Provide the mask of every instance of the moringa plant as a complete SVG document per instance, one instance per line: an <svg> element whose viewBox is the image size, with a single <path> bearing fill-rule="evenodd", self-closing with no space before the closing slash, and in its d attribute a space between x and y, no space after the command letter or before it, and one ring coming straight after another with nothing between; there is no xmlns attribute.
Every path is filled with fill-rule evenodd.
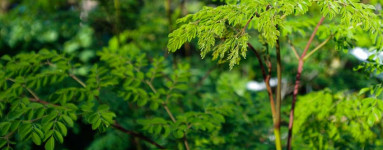
<svg viewBox="0 0 383 150"><path fill-rule="evenodd" d="M213 60L218 60L218 63L228 62L230 70L242 60L246 58L248 49L254 52L265 83L267 88L274 125L275 145L278 150L282 149L280 128L281 124L282 80L282 61L281 50L291 49L291 54L295 57L298 63L295 83L293 90L291 108L289 122L288 126L287 149L291 150L295 105L299 91L304 62L317 52L318 52L329 42L335 43L336 47L331 49L342 50L346 50L354 46L361 33L368 33L368 36L375 45L373 49L382 50L383 42L382 22L379 10L376 12L374 6L362 3L357 0L322 0L318 1L314 0L226 0L227 5L215 7L206 7L194 14L190 14L176 21L178 26L169 36L168 51L174 52L182 47L185 42L192 42L195 38L202 58L211 53ZM272 67L271 50L275 49L276 72L278 80L275 95L270 85L270 80L272 73ZM297 39L305 39L306 43L300 52L300 47L295 47L293 36ZM311 31L311 34L306 34L306 31Z"/></svg>
<svg viewBox="0 0 383 150"><path fill-rule="evenodd" d="M134 43L127 43L129 31L111 39L108 46L98 53L100 62L92 66L86 76L79 74L83 65L66 54L55 51L42 50L38 52L22 53L12 57L6 55L1 57L0 86L0 148L11 149L20 142L32 142L37 145L44 144L45 149L53 150L58 142L62 144L69 131L76 127L78 120L90 126L93 130L97 130L101 133L109 131L109 137L116 139L119 133L124 133L147 143L147 148L155 148L164 149L168 147L175 149L175 147L189 149L188 139L195 137L194 133L203 132L209 133L218 131L225 120L224 116L233 112L231 105L211 105L199 111L190 111L181 107L174 107L179 99L184 98L185 92L189 86L190 68L188 64L179 63L176 67L170 67L163 57L159 56L153 57L148 56L137 48ZM99 149L110 149L116 145L107 148L101 140L95 147ZM136 131L140 129L151 135L150 137ZM153 141L152 137L162 139L160 143ZM114 128L117 133L111 132L108 128Z"/></svg>

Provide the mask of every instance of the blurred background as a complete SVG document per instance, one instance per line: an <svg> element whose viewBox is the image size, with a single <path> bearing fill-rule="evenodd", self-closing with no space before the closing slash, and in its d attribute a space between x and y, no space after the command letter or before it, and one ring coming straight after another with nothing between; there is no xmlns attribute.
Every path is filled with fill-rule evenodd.
<svg viewBox="0 0 383 150"><path fill-rule="evenodd" d="M57 51L71 57L75 62L81 65L74 70L76 74L82 76L88 75L93 65L100 62L99 52L116 42L130 49L139 51L150 57L164 56L167 65L175 66L179 63L186 63L190 65L191 83L186 98L174 103L175 114L184 112L178 106L187 110L202 110L207 107L229 103L231 111L225 116L226 120L218 130L209 134L198 132L191 136L193 148L206 149L274 149L271 114L268 100L258 63L252 53L231 71L227 64L220 64L207 58L202 60L196 42L187 43L177 53L168 53L166 47L169 33L177 27L176 20L188 14L197 12L206 6L215 7L226 3L218 0L0 0L0 56L6 55L13 56L22 53L37 52L44 49ZM340 122L330 122L332 116L337 112L323 111L315 108L328 107L341 110L336 104L363 88L381 83L382 79L379 74L368 74L353 69L367 60L372 53L368 49L374 45L361 33L353 47L348 47L343 50L336 49L331 42L324 47L323 51L316 53L311 59L306 62L303 77L303 83L300 89L300 100L297 112L309 113L298 123L303 132L297 132L295 136L297 149L341 149L345 147L353 149L365 148L370 149L380 149L383 144L383 123L379 122L374 126L369 128L373 134L364 135L365 131L357 129L358 133L347 129L351 125ZM145 149L149 148L136 143L136 138L114 132L103 133L91 130L90 126L80 122L69 132L63 144L57 143L56 149ZM297 64L298 62L291 51L290 45L282 45L283 67L283 85L282 130L287 131L288 116ZM127 120L124 125L137 131L141 131L142 126L134 124L132 120L145 116L145 108L131 107L122 120ZM313 28L303 27L296 35L291 35L296 47L303 48ZM19 149L39 149L43 147L26 142L15 145ZM363 3L371 3L377 10L381 15L382 1L372 0L363 0ZM315 23L318 19L309 14L301 18L310 26ZM328 102L325 106L321 104L306 106L314 98ZM260 48L260 43L254 38L250 42ZM294 22L303 21L287 18L291 21L290 26L294 26ZM125 42L121 43L118 35L123 35ZM277 84L274 77L271 82L272 87ZM282 139L286 138L288 132L283 132ZM319 12L314 7L311 13ZM275 54L271 51L271 57L275 59ZM249 34L257 32L250 30ZM339 128L335 132L332 128ZM322 117L316 118L319 113Z"/></svg>

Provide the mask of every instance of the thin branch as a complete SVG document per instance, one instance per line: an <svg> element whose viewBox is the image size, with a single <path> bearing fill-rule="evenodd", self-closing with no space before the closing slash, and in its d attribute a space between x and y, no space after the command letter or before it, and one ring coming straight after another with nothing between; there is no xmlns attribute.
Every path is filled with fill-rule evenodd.
<svg viewBox="0 0 383 150"><path fill-rule="evenodd" d="M38 97L36 93L29 88L24 85L21 86L26 89L30 95L31 94L33 97L34 98L29 98L30 101L35 102L36 102L47 105L48 104L49 104L51 103L42 100ZM6 80L12 81L10 82L16 83L16 80L11 78L9 78L7 79ZM53 105L54 105L56 104L51 104Z"/></svg>
<svg viewBox="0 0 383 150"><path fill-rule="evenodd" d="M288 37L287 40L288 38L288 43L293 51L296 58L299 60L300 57L295 47L292 42Z"/></svg>
<svg viewBox="0 0 383 150"><path fill-rule="evenodd" d="M306 46L300 58L302 58L300 59L304 58L313 40L315 36L317 31L318 31L319 27L323 22L325 18L326 17L322 17L318 23L310 37L310 38L307 44L306 45Z"/></svg>
<svg viewBox="0 0 383 150"><path fill-rule="evenodd" d="M172 122L176 123L176 120L174 116L168 107L167 103L170 97L170 95L167 95L165 102L162 103L163 106L167 113L170 118L171 118ZM184 135L183 139L185 147L188 150L190 150L188 142L186 137L186 133L184 131ZM154 93L157 93L157 91L154 87L151 82L147 81L145 83L149 86ZM173 87L170 87L169 91L172 91Z"/></svg>
<svg viewBox="0 0 383 150"><path fill-rule="evenodd" d="M22 86L33 96L36 101L40 100L40 98L35 94L37 93L35 93L29 88L24 85Z"/></svg>
<svg viewBox="0 0 383 150"><path fill-rule="evenodd" d="M176 122L176 119L175 118L168 107L166 103L163 103L163 106L169 116L174 123Z"/></svg>
<svg viewBox="0 0 383 150"><path fill-rule="evenodd" d="M301 77L302 69L303 71L304 60L303 60L317 32L319 27L323 22L325 18L326 17L322 17L316 26L301 56L299 60L299 63L296 77L296 81L293 94L293 98L291 106L289 124L288 141L287 145L287 149L290 150L291 150L292 135L293 123L294 119L294 115L295 105L297 97L299 90L300 81Z"/></svg>
<svg viewBox="0 0 383 150"><path fill-rule="evenodd" d="M304 60L308 59L309 57L321 48L334 36L331 36L328 38L316 47L306 55L303 59Z"/></svg>
<svg viewBox="0 0 383 150"><path fill-rule="evenodd" d="M119 130L125 133L139 138L154 145L158 148L163 149L165 149L166 148L162 146L150 139L139 133L137 133L133 131L128 130L124 128L120 125L118 123L114 123L113 125L112 123L112 127L114 127L114 128ZM72 78L85 88L87 87L85 83L80 80L76 75L72 74L70 74L71 79ZM97 96L94 97L99 101L100 101L99 97Z"/></svg>
<svg viewBox="0 0 383 150"><path fill-rule="evenodd" d="M123 131L123 132L136 137L143 139L143 140L148 142L154 145L158 148L163 149L165 149L166 148L162 146L148 138L142 135L143 134L136 133L133 131L128 130L120 126L119 124L115 123L111 125L117 129ZM35 92L28 88L24 86L23 87L35 98L30 98L28 99L32 102L35 102L46 105L50 105L55 107L59 107L61 105L51 103L40 99ZM15 82L15 80L13 79L7 79L13 82ZM73 75L74 78L78 79L77 77ZM81 80L77 80L80 82L81 82Z"/></svg>
<svg viewBox="0 0 383 150"><path fill-rule="evenodd" d="M254 52L257 58L261 68L262 74L265 81L267 77L266 71L264 67L263 62L260 55L259 54L255 49L250 43L247 43L249 48Z"/></svg>
<svg viewBox="0 0 383 150"><path fill-rule="evenodd" d="M285 14L281 16L281 20L285 19L287 16L287 14Z"/></svg>
<svg viewBox="0 0 383 150"><path fill-rule="evenodd" d="M186 150L190 150L188 142L186 137L186 133L184 131L184 137L183 138Z"/></svg>
<svg viewBox="0 0 383 150"><path fill-rule="evenodd" d="M73 74L69 74L70 77L78 82L82 87L86 88L86 84L79 79L78 77Z"/></svg>
<svg viewBox="0 0 383 150"><path fill-rule="evenodd" d="M40 99L33 98L29 98L30 101L33 102L42 103L40 104L49 105L58 106L60 105L53 104L46 101L44 101Z"/></svg>
<svg viewBox="0 0 383 150"><path fill-rule="evenodd" d="M136 137L137 137L149 143L150 143L160 149L164 149L166 148L162 146L157 143L149 138L139 133L133 132L135 131L128 130L124 128L119 124L118 123L114 123L113 125L112 123L112 127L118 130L120 130L120 131L133 136Z"/></svg>
<svg viewBox="0 0 383 150"><path fill-rule="evenodd" d="M154 87L151 82L147 81L144 82L150 87L153 92L153 93L157 93L156 89Z"/></svg>
<svg viewBox="0 0 383 150"><path fill-rule="evenodd" d="M276 113L275 109L275 105L274 101L273 94L270 84L269 84L271 72L271 63L268 63L269 71L269 75L266 74L266 71L263 65L263 62L260 55L259 54L249 42L248 44L249 48L254 52L258 60L259 64L261 68L262 74L263 75L265 84L268 92L271 108L273 120L274 123L275 121L275 113Z"/></svg>
<svg viewBox="0 0 383 150"><path fill-rule="evenodd" d="M167 95L165 102L162 103L163 106L169 116L174 123L176 122L176 120L174 116L170 110L167 105L167 102L170 97L170 95ZM157 91L154 87L151 82L147 81L145 83L149 86L154 93L157 93ZM170 89L171 92L172 88L172 86Z"/></svg>
<svg viewBox="0 0 383 150"><path fill-rule="evenodd" d="M195 89L199 89L197 88L200 87L203 83L209 76L212 71L217 68L217 65L215 65L209 69L199 81L195 86Z"/></svg>
<svg viewBox="0 0 383 150"><path fill-rule="evenodd" d="M244 33L249 24L254 17L255 16L259 17L259 14L256 12L254 12L254 13L247 22L245 26L242 28L242 32Z"/></svg>
<svg viewBox="0 0 383 150"><path fill-rule="evenodd" d="M168 19L169 28L169 32L173 31L172 30L172 24L173 26L172 22L172 18L171 14L172 16L171 3L172 3L171 0L166 0L165 6L167 19Z"/></svg>

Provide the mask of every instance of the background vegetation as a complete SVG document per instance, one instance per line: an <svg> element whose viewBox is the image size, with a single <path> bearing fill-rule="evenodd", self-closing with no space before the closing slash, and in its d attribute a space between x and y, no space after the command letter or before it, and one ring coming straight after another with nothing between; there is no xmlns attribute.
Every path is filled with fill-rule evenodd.
<svg viewBox="0 0 383 150"><path fill-rule="evenodd" d="M251 15L239 16L234 13L238 7L250 10L252 5L242 5L249 0L100 0L0 0L0 148L5 149L154 149L162 148L173 149L276 149L272 112L267 89L253 90L251 80L264 85L261 67L256 55L247 49L247 41L262 54L262 59L272 59L271 78L277 78L275 43L267 42L275 39L267 28L260 29L260 22L274 22L268 16L246 23ZM292 48L301 53L317 23L324 14L328 15L312 43L312 49L323 41L327 41L319 51L313 54L305 62L295 110L295 119L292 145L293 149L383 149L383 127L382 114L383 110L381 78L382 67L380 58L381 44L381 17L383 0L364 0L360 2L355 0L326 0L306 7L304 5L283 11L295 15L285 16L279 35L283 77L281 91L280 134L283 147L287 144L289 118L296 74L299 61ZM239 57L221 58L219 54L211 57L209 52L215 45L207 47L209 39L208 31L224 28L218 25L211 27L209 22L222 16L233 20L224 21L223 26L232 25L233 29L226 30L228 35L239 29L248 35L237 38L247 58ZM181 28L196 18L202 18L198 27L202 32L194 38L188 37L189 33ZM326 12L321 5L352 4L356 11L349 15L336 9L343 10L347 6L332 6L334 11ZM363 61L352 55L357 46L363 48L372 55ZM268 4L279 5L271 0L258 1L267 4L261 11L268 11ZM196 14L194 18L179 19L188 14ZM291 0L284 0L284 4L301 4ZM367 27L365 19L374 24ZM372 12L376 17L369 16L366 12ZM277 92L277 87L272 84L272 90ZM210 59L218 56L218 61ZM377 30L371 31L372 25ZM179 49L174 53L167 52ZM213 31L218 35L223 33Z"/></svg>

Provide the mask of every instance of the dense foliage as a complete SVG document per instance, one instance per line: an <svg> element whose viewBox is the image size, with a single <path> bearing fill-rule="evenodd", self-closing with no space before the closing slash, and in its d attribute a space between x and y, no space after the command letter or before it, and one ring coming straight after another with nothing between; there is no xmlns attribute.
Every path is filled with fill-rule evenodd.
<svg viewBox="0 0 383 150"><path fill-rule="evenodd" d="M26 0L2 0L0 6L0 148L5 149L224 149L280 149L290 144L295 149L383 149L383 109L381 77L382 67L380 53L383 49L382 10L382 1L334 0L185 0L178 1L166 0L96 0L60 0L56 1L40 0L33 2ZM350 54L356 46L370 50L368 58L361 63ZM253 90L250 82L259 81L260 90ZM294 128L288 123L292 121L289 115L293 109ZM213 60L207 59L211 53ZM220 65L226 62L230 65Z"/></svg>

